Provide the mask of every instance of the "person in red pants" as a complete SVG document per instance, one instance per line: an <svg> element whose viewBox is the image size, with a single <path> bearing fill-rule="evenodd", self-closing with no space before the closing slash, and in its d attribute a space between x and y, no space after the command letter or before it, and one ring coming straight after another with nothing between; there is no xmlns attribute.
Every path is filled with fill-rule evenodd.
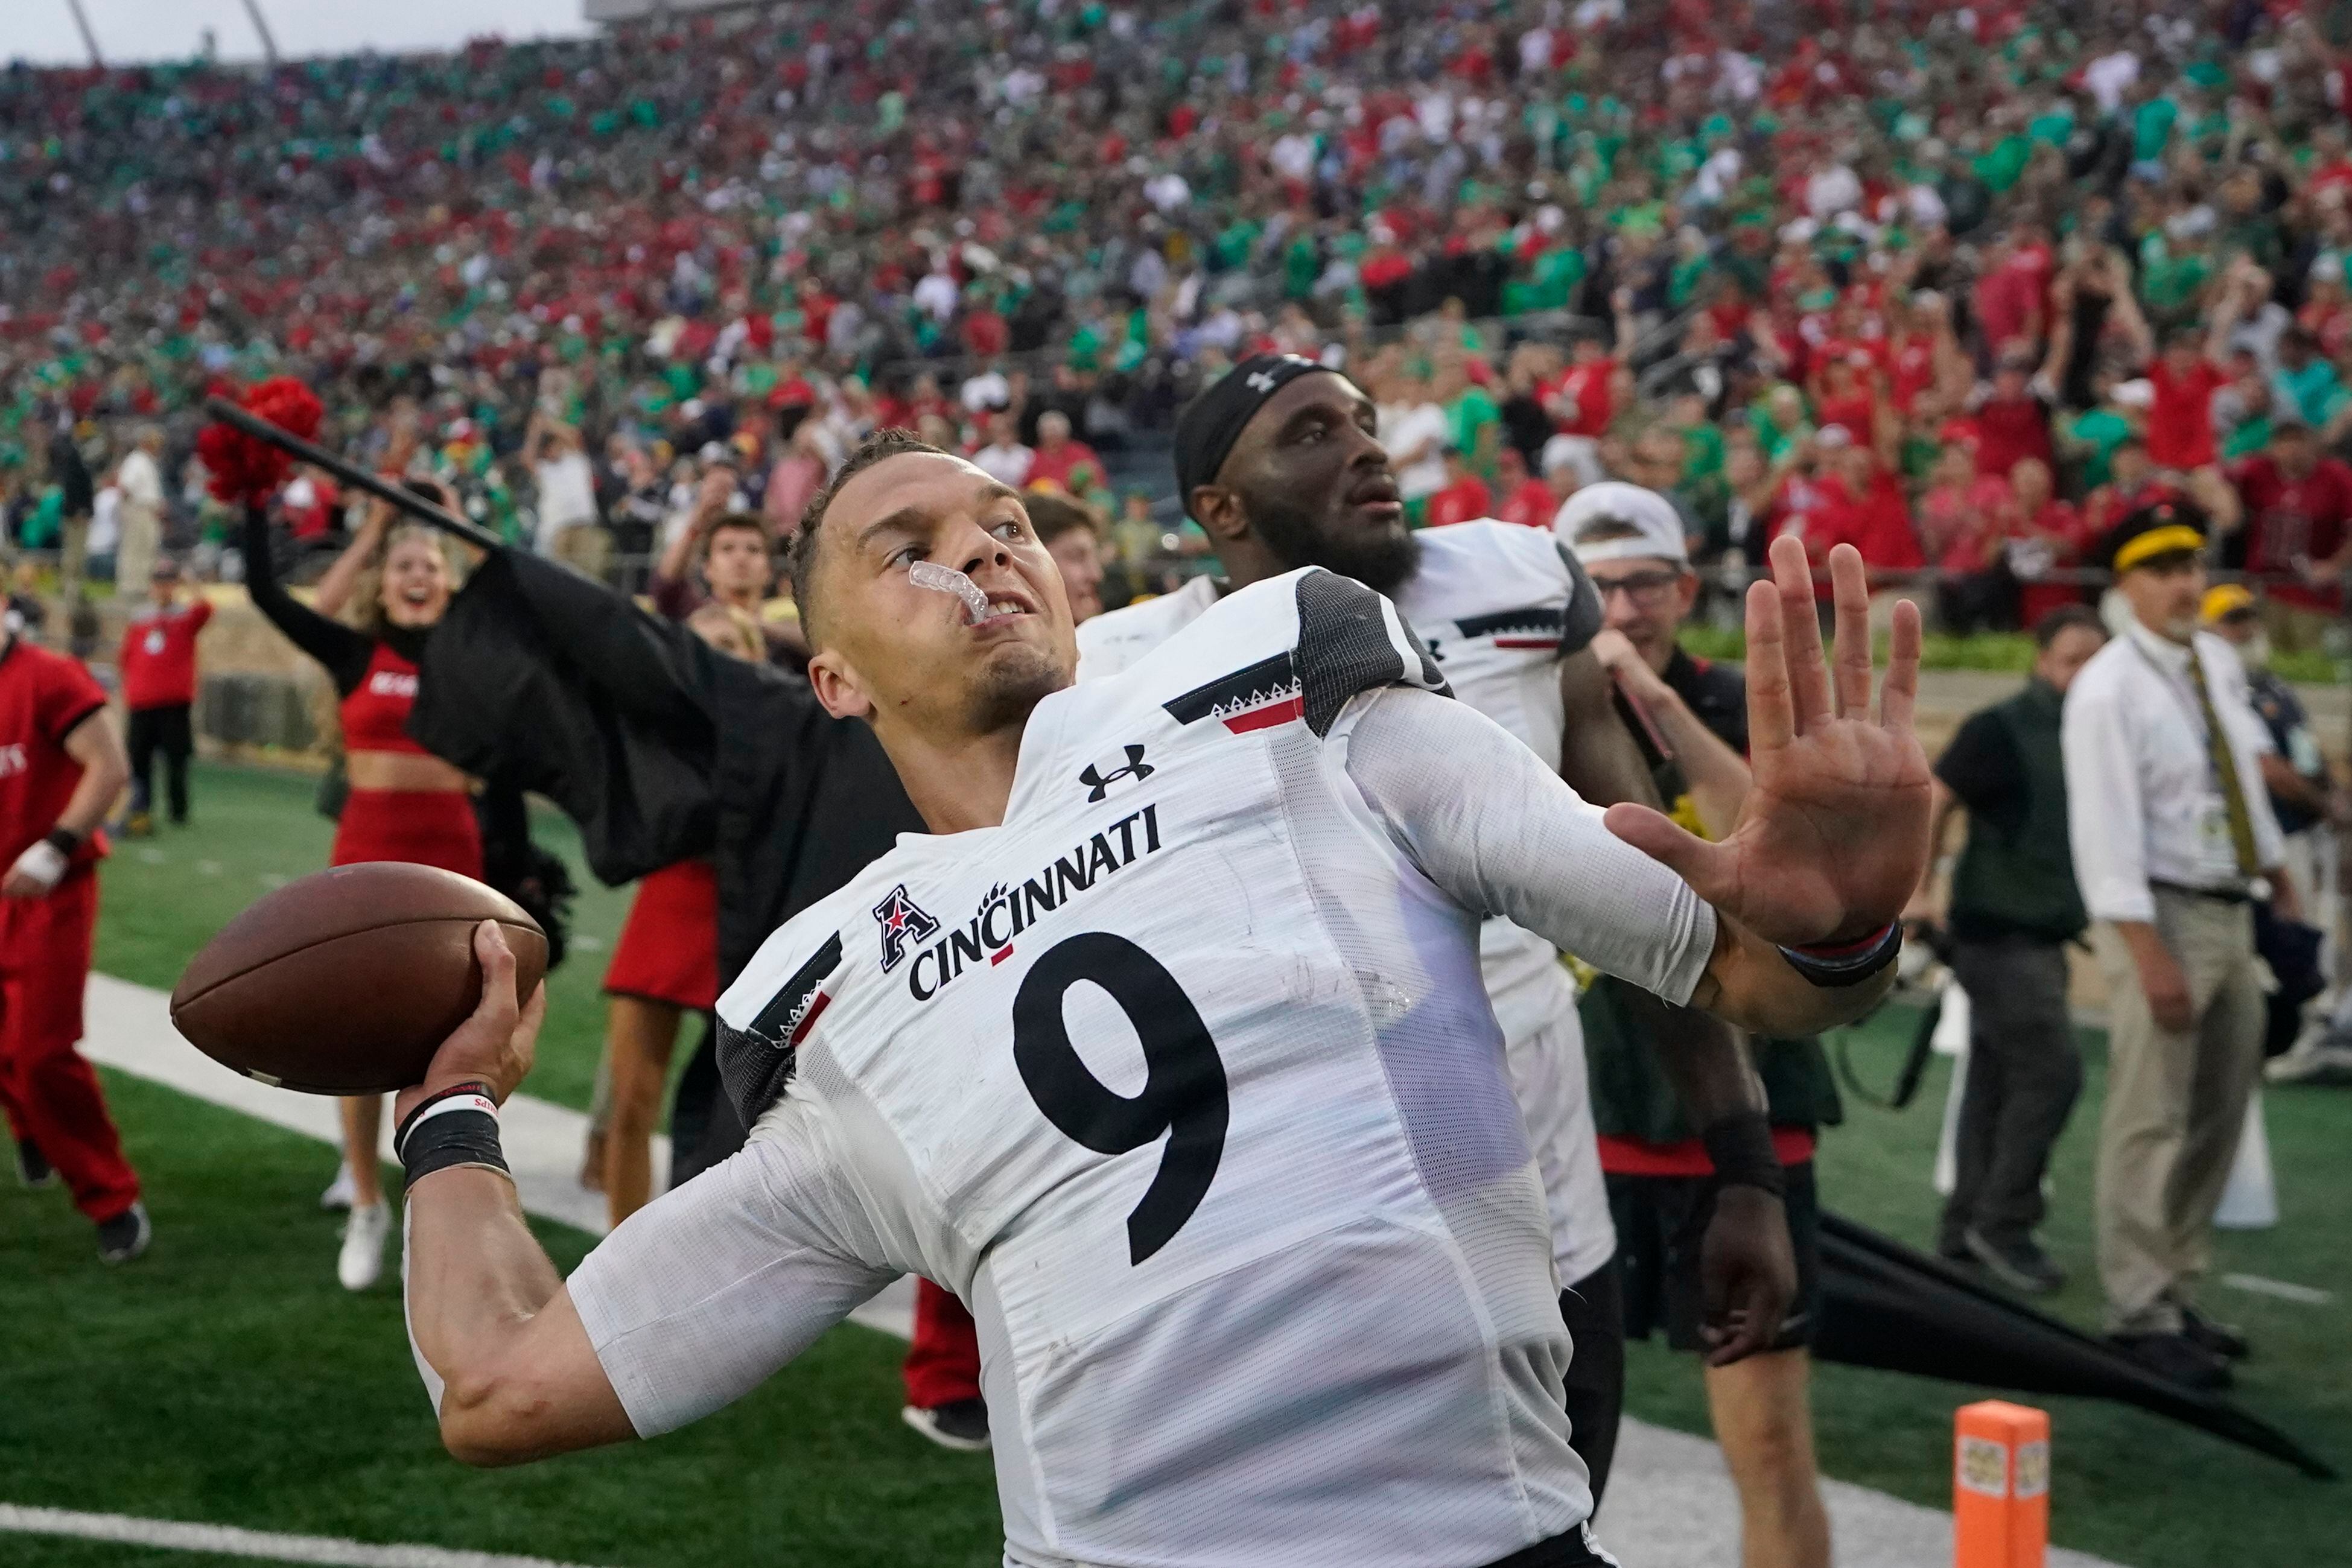
<svg viewBox="0 0 2352 1568"><path fill-rule="evenodd" d="M103 713L106 698L80 663L25 643L12 621L0 621L0 864L9 867L0 877L0 1103L17 1142L19 1174L35 1186L61 1175L78 1207L98 1226L100 1258L121 1263L143 1252L152 1234L136 1176L126 1160L94 1071L77 1051L99 895L94 866L107 850L100 824L130 776L123 747Z"/></svg>
<svg viewBox="0 0 2352 1568"><path fill-rule="evenodd" d="M901 1415L908 1426L940 1446L961 1451L983 1451L990 1447L989 1417L978 1378L980 1363L974 1320L959 1298L927 1280L918 1279L912 1344L901 1369L908 1401Z"/></svg>

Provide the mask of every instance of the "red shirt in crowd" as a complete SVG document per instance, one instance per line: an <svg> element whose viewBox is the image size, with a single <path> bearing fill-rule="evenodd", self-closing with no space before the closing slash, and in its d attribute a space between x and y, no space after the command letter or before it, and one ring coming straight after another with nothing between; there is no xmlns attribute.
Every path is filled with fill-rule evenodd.
<svg viewBox="0 0 2352 1568"><path fill-rule="evenodd" d="M201 600L159 607L151 601L140 603L126 624L118 663L127 707L134 711L193 704L196 690L196 638L214 612L210 602Z"/></svg>
<svg viewBox="0 0 2352 1568"><path fill-rule="evenodd" d="M1997 555L1997 540L2006 530L2006 518L2014 509L2014 498L2006 479L1983 474L1965 486L1936 486L1921 497L1919 511L1920 532L1932 562L1943 571L1972 573L1985 570Z"/></svg>
<svg viewBox="0 0 2352 1568"><path fill-rule="evenodd" d="M315 475L306 473L299 474L281 494L281 502L291 535L299 540L321 538L331 530L341 500L339 490L331 482Z"/></svg>
<svg viewBox="0 0 2352 1568"><path fill-rule="evenodd" d="M2267 454L2257 453L2232 465L2230 475L2243 504L2248 571L2294 577L2305 563L2332 559L2345 543L2347 522L2352 522L2352 467L2333 457L2321 457L2303 477L2293 477ZM2294 581L2269 585L2266 591L2281 600L2312 609L2334 611L2341 604L2340 591L2332 585L2323 588Z"/></svg>
<svg viewBox="0 0 2352 1568"><path fill-rule="evenodd" d="M1072 476L1082 467L1091 467L1093 482L1098 483L1102 476L1101 465L1092 448L1082 441L1068 439L1053 447L1040 442L1034 450L1027 483L1032 486L1046 484L1065 492L1073 491Z"/></svg>
<svg viewBox="0 0 2352 1568"><path fill-rule="evenodd" d="M0 865L12 865L23 852L55 829L82 776L83 765L67 752L64 742L79 725L101 712L107 700L95 679L79 662L31 644L17 635L0 647ZM105 834L97 831L76 852L71 863L84 866L106 853Z"/></svg>
<svg viewBox="0 0 2352 1568"><path fill-rule="evenodd" d="M1975 306L1986 340L1996 347L2016 340L2034 337L2037 314L2041 311L2048 272L2047 253L2038 247L2017 256L1977 284Z"/></svg>
<svg viewBox="0 0 2352 1568"><path fill-rule="evenodd" d="M1919 333L1901 337L1893 341L1889 368L1892 400L1899 412L1909 414L1919 393L1934 385L1937 376L1936 340L1930 334Z"/></svg>
<svg viewBox="0 0 2352 1568"><path fill-rule="evenodd" d="M1545 483L1538 479L1529 478L1507 496L1492 515L1499 520L1533 528L1549 528L1559 510L1560 503Z"/></svg>
<svg viewBox="0 0 2352 1568"><path fill-rule="evenodd" d="M2162 359L2148 369L2155 397L2147 417L2147 440L2148 455L2157 466L2188 471L2213 463L2218 453L2210 413L2212 396L2230 379L2222 370L2201 358L2187 374L2176 378Z"/></svg>
<svg viewBox="0 0 2352 1568"><path fill-rule="evenodd" d="M1570 366L1547 391L1547 406L1557 402L1568 404L1566 410L1555 410L1555 417L1562 433L1595 438L1604 435L1614 413L1610 384L1617 364L1613 359L1606 358Z"/></svg>
<svg viewBox="0 0 2352 1568"><path fill-rule="evenodd" d="M1823 394L1816 398L1817 428L1843 427L1856 441L1867 444L1872 440L1875 430L1875 393L1866 387L1844 395Z"/></svg>
<svg viewBox="0 0 2352 1568"><path fill-rule="evenodd" d="M2129 489L2115 482L2095 488L2085 500L2084 507L2084 529L2085 540L2095 541L2134 512L2162 500L2180 498L2177 487L2166 480L2152 475Z"/></svg>
<svg viewBox="0 0 2352 1568"><path fill-rule="evenodd" d="M1832 499L1817 530L1806 538L1808 551L1818 566L1825 567L1827 552L1835 543L1853 543L1868 567L1875 570L1907 570L1923 565L1909 507L1900 485L1889 475L1880 471L1858 496L1841 476L1832 475L1822 482Z"/></svg>
<svg viewBox="0 0 2352 1568"><path fill-rule="evenodd" d="M2084 589L2079 585L2035 580L2040 570L2076 566L2088 542L2082 515L2064 501L2047 500L2037 514L2028 517L2014 505L2006 517L2011 537L2009 550L2011 568L2022 582L2020 610L2022 626L2031 631L2051 609L2084 601Z"/></svg>
<svg viewBox="0 0 2352 1568"><path fill-rule="evenodd" d="M2028 457L2039 458L2046 464L2054 462L2048 407L2030 392L2015 399L1991 398L1977 408L1974 420L1979 437L1978 469L1982 474L2005 479L2016 464Z"/></svg>
<svg viewBox="0 0 2352 1568"><path fill-rule="evenodd" d="M1448 526L1483 519L1491 516L1492 496L1487 486L1475 475L1465 475L1429 496L1425 526L1432 528Z"/></svg>

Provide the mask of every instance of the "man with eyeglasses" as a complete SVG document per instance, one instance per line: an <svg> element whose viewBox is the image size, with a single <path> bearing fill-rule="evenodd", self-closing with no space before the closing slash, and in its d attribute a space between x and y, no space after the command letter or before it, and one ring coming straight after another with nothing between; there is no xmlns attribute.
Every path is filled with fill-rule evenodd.
<svg viewBox="0 0 2352 1568"><path fill-rule="evenodd" d="M1667 497L1636 485L1609 482L1576 492L1554 522L1602 600L1602 625L1591 648L1616 683L1622 711L1648 752L1658 793L1678 823L1712 840L1730 831L1750 785L1745 681L1738 671L1690 655L1677 639L1700 586L1688 560L1683 519ZM1714 1427L1742 1501L1744 1563L1752 1568L1828 1568L1829 1524L1818 1488L1809 1404L1809 1352L1819 1300L1819 1231L1812 1165L1815 1128L1842 1119L1835 1088L1818 1042L1809 1038L1753 1040L1774 1150L1785 1170L1785 1209L1797 1267L1798 1291L1758 1354L1728 1364L1710 1355L1703 1372ZM1620 1247L1618 1261L1627 1337L1643 1339L1661 1327L1675 1350L1705 1353L1704 1239L1725 1186L1705 1143L1676 1105L1633 999L1609 977L1596 977L1580 998L1601 1160Z"/></svg>

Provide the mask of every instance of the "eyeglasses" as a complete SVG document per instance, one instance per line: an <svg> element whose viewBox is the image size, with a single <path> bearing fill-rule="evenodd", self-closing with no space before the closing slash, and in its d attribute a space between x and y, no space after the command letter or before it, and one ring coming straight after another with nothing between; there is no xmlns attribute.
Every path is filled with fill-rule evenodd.
<svg viewBox="0 0 2352 1568"><path fill-rule="evenodd" d="M1611 580L1595 577L1591 580L1604 605L1612 593L1623 592L1637 610L1654 610L1664 605L1680 580L1680 574L1670 571L1647 571Z"/></svg>

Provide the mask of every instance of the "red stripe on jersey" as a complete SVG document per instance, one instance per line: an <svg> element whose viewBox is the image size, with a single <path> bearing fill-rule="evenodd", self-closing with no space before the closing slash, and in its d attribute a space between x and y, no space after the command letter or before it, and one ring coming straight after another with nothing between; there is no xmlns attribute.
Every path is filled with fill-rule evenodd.
<svg viewBox="0 0 2352 1568"><path fill-rule="evenodd" d="M1225 717L1223 722L1232 733L1241 734L1274 727L1304 717L1303 696L1293 696L1278 703Z"/></svg>
<svg viewBox="0 0 2352 1568"><path fill-rule="evenodd" d="M1014 949L1009 945L991 955L992 967L1000 964L1011 956Z"/></svg>
<svg viewBox="0 0 2352 1568"><path fill-rule="evenodd" d="M792 1030L787 1042L789 1047L798 1047L829 1004L829 993L820 990L811 1002L798 1024Z"/></svg>
<svg viewBox="0 0 2352 1568"><path fill-rule="evenodd" d="M1513 638L1496 637L1492 644L1498 649L1557 650L1559 645L1559 638Z"/></svg>

